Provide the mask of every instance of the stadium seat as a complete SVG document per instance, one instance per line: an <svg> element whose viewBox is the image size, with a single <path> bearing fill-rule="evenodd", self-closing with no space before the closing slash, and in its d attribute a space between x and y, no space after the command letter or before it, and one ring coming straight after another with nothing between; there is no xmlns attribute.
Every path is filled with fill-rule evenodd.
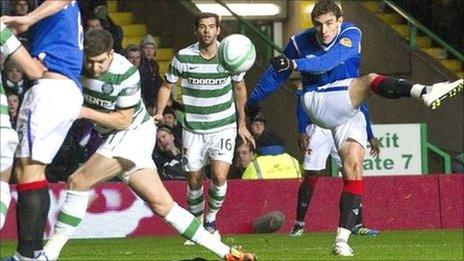
<svg viewBox="0 0 464 261"><path fill-rule="evenodd" d="M419 35L416 38L416 46L420 48L426 54L440 62L443 66L455 74L457 77L462 78L464 77L463 64L459 60L455 59L448 59L447 51L443 48L435 46L431 38L427 36ZM366 1L362 3L366 9L373 13L375 13L377 17L387 24L391 26L400 36L407 40L409 37L409 26L406 21L402 16L397 13L390 11L385 11L381 1Z"/></svg>

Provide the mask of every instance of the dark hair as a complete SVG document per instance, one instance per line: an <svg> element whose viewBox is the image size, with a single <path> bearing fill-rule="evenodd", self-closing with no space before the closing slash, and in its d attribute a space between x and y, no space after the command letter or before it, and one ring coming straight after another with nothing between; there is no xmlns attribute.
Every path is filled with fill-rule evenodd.
<svg viewBox="0 0 464 261"><path fill-rule="evenodd" d="M322 15L326 14L331 13L336 16L337 19L342 16L342 12L340 7L332 0L319 0L315 5L311 13L311 18L314 22L314 19Z"/></svg>
<svg viewBox="0 0 464 261"><path fill-rule="evenodd" d="M204 12L202 13L201 13L195 17L195 30L198 29L200 22L201 19L204 19L213 17L215 20L216 26L219 27L220 27L220 19L218 15L214 13Z"/></svg>
<svg viewBox="0 0 464 261"><path fill-rule="evenodd" d="M129 52L140 52L140 49L138 45L133 44L130 44L126 47L125 52L124 50L126 56L127 56Z"/></svg>
<svg viewBox="0 0 464 261"><path fill-rule="evenodd" d="M174 115L175 119L176 118L176 114L174 109L172 107L168 106L166 106L163 112L163 115L169 114Z"/></svg>
<svg viewBox="0 0 464 261"><path fill-rule="evenodd" d="M92 29L85 33L84 42L84 51L86 56L93 57L97 56L110 51L113 47L113 43L114 41L112 35L107 31L103 29Z"/></svg>

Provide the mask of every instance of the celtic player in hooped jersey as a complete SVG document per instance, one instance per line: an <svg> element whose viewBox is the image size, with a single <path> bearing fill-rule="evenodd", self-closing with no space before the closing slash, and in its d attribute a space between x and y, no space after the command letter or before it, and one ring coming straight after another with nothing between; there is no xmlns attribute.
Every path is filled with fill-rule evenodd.
<svg viewBox="0 0 464 261"><path fill-rule="evenodd" d="M6 95L2 83L1 72L0 75L0 148L1 152L0 157L0 229L3 227L11 198L9 186L9 181L11 174L11 170L13 163L13 158L16 147L18 143L18 137L16 132L11 126ZM46 68L37 60L34 60L20 42L13 34L11 30L2 23L0 23L0 48L1 54L5 56L11 61L17 64L29 78L34 80L41 77Z"/></svg>
<svg viewBox="0 0 464 261"><path fill-rule="evenodd" d="M91 189L97 185L117 175L137 194L144 199L153 212L161 217L172 226L183 236L194 241L210 250L222 258L241 257L245 254L238 249L227 246L209 234L189 212L177 205L163 185L157 173L155 165L151 157L156 142L156 126L146 110L141 97L139 71L123 56L113 52L113 38L108 31L101 29L87 31L85 36L84 89L84 106L81 111L81 116L94 122L97 130L105 137L105 141L83 166L73 173L68 180L68 190L56 224L53 235L44 247L43 260L56 260L63 247L84 217L87 209Z"/></svg>
<svg viewBox="0 0 464 261"><path fill-rule="evenodd" d="M229 168L233 158L237 133L246 142L255 143L246 126L244 107L247 97L245 84L243 79L245 72L233 76L220 66L217 54L219 43L217 39L220 32L219 17L212 13L202 13L195 19L195 32L198 42L180 50L172 60L166 76L167 82L159 89L155 120L160 122L172 89L179 80L182 88L182 99L185 115L182 138L183 154L183 167L187 171L188 191L187 199L189 211L202 222L205 203L203 197L203 177L202 168L211 161L212 176L208 202L209 210L205 218L204 227L212 233L218 235L216 223L216 215L222 205L225 198L227 187L226 181Z"/></svg>

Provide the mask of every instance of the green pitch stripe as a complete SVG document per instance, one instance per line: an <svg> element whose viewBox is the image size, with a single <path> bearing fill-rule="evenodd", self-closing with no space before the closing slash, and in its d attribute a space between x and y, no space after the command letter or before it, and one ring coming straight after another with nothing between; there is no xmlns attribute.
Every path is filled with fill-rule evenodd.
<svg viewBox="0 0 464 261"><path fill-rule="evenodd" d="M226 196L219 196L215 194L212 190L209 190L209 196L215 200L218 201L223 201L225 197Z"/></svg>
<svg viewBox="0 0 464 261"><path fill-rule="evenodd" d="M221 120L210 122L186 122L187 128L189 128L192 130L208 130L225 126L236 122L236 116L235 114L227 118Z"/></svg>
<svg viewBox="0 0 464 261"><path fill-rule="evenodd" d="M232 106L233 100L231 100L224 103L211 106L197 106L184 104L185 113L199 114L206 115L214 113L216 113L224 111L228 109Z"/></svg>
<svg viewBox="0 0 464 261"><path fill-rule="evenodd" d="M220 89L211 90L207 90L201 89L202 90L183 87L183 91L182 95L190 96L198 98L206 98L219 97L224 95L231 91L232 91L232 84L230 84Z"/></svg>
<svg viewBox="0 0 464 261"><path fill-rule="evenodd" d="M200 226L200 223L195 219L194 218L188 227L182 234L182 236L188 239L191 239L194 235Z"/></svg>
<svg viewBox="0 0 464 261"><path fill-rule="evenodd" d="M60 214L58 218L58 222L59 221L66 224L71 226L76 227L78 226L82 219L69 215L63 212L60 212Z"/></svg>
<svg viewBox="0 0 464 261"><path fill-rule="evenodd" d="M5 203L4 202L0 202L0 213L3 213L1 214L6 215L8 209Z"/></svg>
<svg viewBox="0 0 464 261"><path fill-rule="evenodd" d="M12 33L10 29L5 27L0 33L0 45L4 45L7 41L12 35Z"/></svg>

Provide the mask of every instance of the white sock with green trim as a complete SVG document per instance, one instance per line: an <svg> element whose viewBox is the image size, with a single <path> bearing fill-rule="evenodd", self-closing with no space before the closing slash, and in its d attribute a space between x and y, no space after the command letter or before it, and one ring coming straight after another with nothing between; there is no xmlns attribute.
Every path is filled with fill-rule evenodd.
<svg viewBox="0 0 464 261"><path fill-rule="evenodd" d="M8 210L10 204L11 198L10 188L8 183L1 181L0 182L0 230L2 229L5 223L6 217Z"/></svg>
<svg viewBox="0 0 464 261"><path fill-rule="evenodd" d="M200 189L196 190L191 190L189 186L187 186L187 202L188 210L201 222L199 223L203 223L203 213L205 205L203 194L203 185Z"/></svg>
<svg viewBox="0 0 464 261"><path fill-rule="evenodd" d="M66 194L65 202L61 208L61 210L54 228L54 233L47 243L43 248L46 253L47 257L51 260L56 260L59 256L61 250L77 228L77 227L81 222L85 215L87 210L90 193L89 191L80 191L68 190Z"/></svg>
<svg viewBox="0 0 464 261"><path fill-rule="evenodd" d="M206 216L205 220L209 222L217 220L216 219L216 215L220 209L224 201L227 190L227 182L226 182L221 186L217 186L212 183L211 184L209 188L209 197L208 201L209 211L207 215Z"/></svg>
<svg viewBox="0 0 464 261"><path fill-rule="evenodd" d="M182 208L176 203L174 202L173 206L170 212L166 215L165 220L173 227L184 237L191 240L200 245L208 249L216 254L222 258L230 252L230 247L226 245L216 238L211 234L205 230L198 220L190 213L186 210Z"/></svg>

